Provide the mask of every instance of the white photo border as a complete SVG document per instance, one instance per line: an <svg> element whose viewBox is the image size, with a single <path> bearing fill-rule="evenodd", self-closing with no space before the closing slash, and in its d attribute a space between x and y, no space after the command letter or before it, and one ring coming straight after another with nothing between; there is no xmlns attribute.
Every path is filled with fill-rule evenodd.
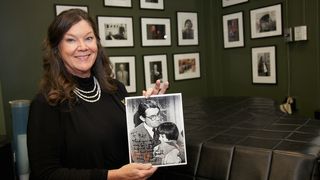
<svg viewBox="0 0 320 180"><path fill-rule="evenodd" d="M132 6L132 1L130 0L104 0L104 6L109 7L107 6L114 7L126 7L131 8Z"/></svg>
<svg viewBox="0 0 320 180"><path fill-rule="evenodd" d="M267 37L275 36L279 36L283 34L282 21L282 3L273 5L250 10L251 38L251 39ZM259 32L260 30L260 24L259 19L267 14L271 19L271 20L276 21L274 25L275 26L275 30L268 30L264 32Z"/></svg>
<svg viewBox="0 0 320 180"><path fill-rule="evenodd" d="M89 9L88 6L84 5L79 5L63 4L55 4L55 14L56 16L60 14L62 12L69 9L81 9L85 11L86 12L90 11L87 9Z"/></svg>
<svg viewBox="0 0 320 180"><path fill-rule="evenodd" d="M158 55L145 55L143 56L144 64L144 69L145 75L144 77L145 81L145 85L146 89L150 88L155 86L155 82L152 82L151 75L151 70L150 63L155 62L161 62L161 71L162 77L161 81L164 82L168 81L168 77L167 60L167 54L160 54Z"/></svg>
<svg viewBox="0 0 320 180"><path fill-rule="evenodd" d="M147 2L147 0L140 0L140 9L151 9L160 10L164 10L164 0L157 0L157 2L151 2L153 1Z"/></svg>
<svg viewBox="0 0 320 180"><path fill-rule="evenodd" d="M142 46L171 46L171 26L170 22L171 22L170 18L151 18L141 17L141 30ZM163 39L148 39L148 31L147 26L149 25L164 25L165 27L165 34Z"/></svg>
<svg viewBox="0 0 320 180"><path fill-rule="evenodd" d="M185 134L184 119L183 114L183 110L182 93L169 93L171 94L153 95L146 99L145 96L133 96L125 98L126 106L126 111L127 133L128 139L129 159L132 164L134 161L132 156L136 152L130 147L134 147L131 142L132 137L131 134L135 127L134 121L134 117L137 117L136 113L138 109L140 103L147 100L151 100L155 101L158 105L160 109L160 113L161 119L166 120L163 122L171 122L175 124L178 128L179 136L178 140L180 141L180 152L179 154L183 155L183 161L179 163L159 164L152 164L152 162L143 162L146 163L151 163L153 166L158 167L172 166L181 165L186 165L187 163L186 141Z"/></svg>
<svg viewBox="0 0 320 180"><path fill-rule="evenodd" d="M253 47L251 50L252 58L252 84L277 84L276 63L276 46L272 45L272 46L257 47ZM264 65L266 66L259 67L259 62L261 59L261 64L264 59L262 58L267 58L268 62ZM259 72L259 69L263 70L264 69L267 71ZM258 74L260 73L268 73L266 74Z"/></svg>
<svg viewBox="0 0 320 180"><path fill-rule="evenodd" d="M238 4L240 4L250 1L248 0L222 0L222 7L226 7Z"/></svg>
<svg viewBox="0 0 320 180"><path fill-rule="evenodd" d="M131 17L126 17L108 16L97 16L97 20L98 24L99 34L102 47L134 47L133 27L133 18ZM109 23L120 24L125 24L127 28L126 33L127 39L125 40L110 40L106 39L107 32L106 31L105 25Z"/></svg>
<svg viewBox="0 0 320 180"><path fill-rule="evenodd" d="M223 26L224 48L231 48L240 47L244 47L244 34L243 17L243 11L235 13L223 15ZM228 22L230 21L234 21L235 19L238 23L237 24L237 28L238 40L236 40L230 41L230 30Z"/></svg>
<svg viewBox="0 0 320 180"><path fill-rule="evenodd" d="M198 34L198 13L196 12L177 12L177 26L178 42L178 46L197 45L199 45ZM191 21L193 32L193 37L189 39L183 38L183 30L185 26L185 22L187 21Z"/></svg>
<svg viewBox="0 0 320 180"><path fill-rule="evenodd" d="M198 52L194 52L192 53L183 53L173 54L174 68L174 75L175 81L179 80L194 79L199 78L201 77L200 66L200 53ZM180 65L179 66L179 61L184 60L188 60L190 59L194 59L193 66L192 64L188 64L190 65L186 67L186 69L192 72L182 73L180 72L185 70L180 68L185 68ZM196 67L193 67L194 66Z"/></svg>
<svg viewBox="0 0 320 180"><path fill-rule="evenodd" d="M129 84L131 85L128 85L124 84L126 88L128 93L135 93L136 91L136 69L135 56L109 56L109 58L113 66L114 79L117 75L115 71L116 69L116 64L119 63L129 63Z"/></svg>

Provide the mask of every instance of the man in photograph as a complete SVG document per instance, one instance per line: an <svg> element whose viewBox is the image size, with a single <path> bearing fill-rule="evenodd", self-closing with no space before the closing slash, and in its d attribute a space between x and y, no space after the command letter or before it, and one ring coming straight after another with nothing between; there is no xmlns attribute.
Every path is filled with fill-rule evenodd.
<svg viewBox="0 0 320 180"><path fill-rule="evenodd" d="M266 14L262 16L259 20L259 28L260 28L259 32L267 32L276 30L276 22L271 18L270 14Z"/></svg>
<svg viewBox="0 0 320 180"><path fill-rule="evenodd" d="M130 137L131 155L133 162L144 163L151 163L153 156L153 148L159 144L160 144L159 137L157 130L157 128L163 121L160 114L160 108L154 100L149 99L144 101L139 104L138 109L134 116L134 121L135 127L130 133Z"/></svg>
<svg viewBox="0 0 320 180"><path fill-rule="evenodd" d="M158 62L151 62L150 65L150 71L151 79L151 83L155 83L158 79L161 80L162 80L162 72L161 67L161 63L160 61Z"/></svg>
<svg viewBox="0 0 320 180"><path fill-rule="evenodd" d="M194 39L194 35L193 24L191 20L190 19L186 19L184 25L184 29L182 31L182 39Z"/></svg>
<svg viewBox="0 0 320 180"><path fill-rule="evenodd" d="M118 67L118 69L116 73L116 79L120 81L122 83L127 86L129 85L129 74L126 68L126 67L125 63L120 63Z"/></svg>

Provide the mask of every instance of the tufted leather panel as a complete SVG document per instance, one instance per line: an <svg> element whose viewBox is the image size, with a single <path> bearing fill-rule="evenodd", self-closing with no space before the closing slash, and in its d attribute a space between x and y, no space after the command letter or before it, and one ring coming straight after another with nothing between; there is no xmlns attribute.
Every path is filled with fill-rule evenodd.
<svg viewBox="0 0 320 180"><path fill-rule="evenodd" d="M271 99L254 97L212 97L210 98L200 98L184 99L184 110L186 143L188 164L183 166L159 168L160 179L183 179L212 180L319 180L319 172L320 132L320 121L297 115L285 115L280 111L276 102Z"/></svg>

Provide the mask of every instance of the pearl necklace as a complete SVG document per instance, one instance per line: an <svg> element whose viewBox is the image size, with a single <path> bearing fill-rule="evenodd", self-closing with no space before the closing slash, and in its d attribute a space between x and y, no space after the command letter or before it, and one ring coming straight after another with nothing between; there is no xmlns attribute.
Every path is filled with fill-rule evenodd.
<svg viewBox="0 0 320 180"><path fill-rule="evenodd" d="M85 91L80 89L76 87L75 88L73 91L78 97L87 102L93 103L96 102L100 99L101 93L101 89L99 83L95 77L93 77L94 81L94 87L93 89L89 91Z"/></svg>

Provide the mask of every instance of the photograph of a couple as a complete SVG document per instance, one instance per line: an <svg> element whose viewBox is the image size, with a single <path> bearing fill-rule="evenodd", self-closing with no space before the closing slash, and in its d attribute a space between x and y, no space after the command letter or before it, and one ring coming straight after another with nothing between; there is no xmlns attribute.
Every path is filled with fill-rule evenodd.
<svg viewBox="0 0 320 180"><path fill-rule="evenodd" d="M171 94L152 96L147 99L143 96L131 97L126 98L126 110L128 134L130 162L141 163L150 163L155 166L170 166L187 164L185 142L184 121L183 117L182 100L181 93L174 93L176 94Z"/></svg>

